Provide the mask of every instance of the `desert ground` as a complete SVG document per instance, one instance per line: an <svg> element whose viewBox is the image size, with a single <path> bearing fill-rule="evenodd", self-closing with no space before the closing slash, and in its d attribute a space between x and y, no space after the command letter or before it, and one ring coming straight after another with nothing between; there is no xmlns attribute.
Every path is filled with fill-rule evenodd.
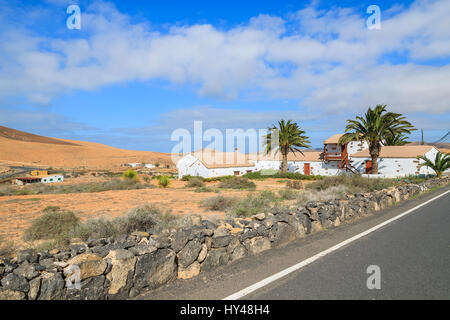
<svg viewBox="0 0 450 320"><path fill-rule="evenodd" d="M58 206L62 209L72 211L84 221L89 219L102 217L111 218L126 214L132 209L142 205L153 205L164 211L169 211L175 215L198 214L206 218L219 218L224 216L225 212L209 211L201 206L201 202L206 199L218 195L214 192L194 192L195 188L186 188L186 182L178 180L172 180L169 188L158 188L135 190L119 190L91 193L53 194L43 194L20 196L0 196L0 217L1 221L0 234L4 238L20 243L23 232L31 223L34 219L42 215L42 210L48 206ZM254 181L257 186L256 191L270 190L275 192L286 187L284 180L276 179L267 179L263 181ZM240 198L244 197L252 191L245 190L220 189L220 194ZM84 176L73 179L68 179L64 184L84 183L87 182L102 181L106 179ZM220 182L208 182L205 186L214 188ZM156 180L152 180L152 184L157 185Z"/></svg>

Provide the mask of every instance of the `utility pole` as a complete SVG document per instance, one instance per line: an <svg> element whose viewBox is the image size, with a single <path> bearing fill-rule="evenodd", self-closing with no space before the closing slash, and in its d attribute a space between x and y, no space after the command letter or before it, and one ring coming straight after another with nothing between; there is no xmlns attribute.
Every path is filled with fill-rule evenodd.
<svg viewBox="0 0 450 320"><path fill-rule="evenodd" d="M424 145L424 138L423 133L423 129L421 129L421 145Z"/></svg>

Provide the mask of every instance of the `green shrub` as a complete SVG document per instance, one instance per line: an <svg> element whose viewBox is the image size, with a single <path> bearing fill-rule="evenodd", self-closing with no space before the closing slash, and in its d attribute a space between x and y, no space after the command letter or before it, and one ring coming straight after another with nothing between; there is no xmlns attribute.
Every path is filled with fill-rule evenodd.
<svg viewBox="0 0 450 320"><path fill-rule="evenodd" d="M283 190L279 190L278 192L281 198L285 200L293 200L297 198L298 194L299 193L295 191L290 189L281 189Z"/></svg>
<svg viewBox="0 0 450 320"><path fill-rule="evenodd" d="M391 187L399 183L393 179L373 178L369 178L358 175L340 175L338 176L326 177L318 181L313 182L305 186L308 189L325 190L331 187L343 186L347 187L350 192L367 192L379 190Z"/></svg>
<svg viewBox="0 0 450 320"><path fill-rule="evenodd" d="M295 190L303 189L303 185L302 181L298 180L288 180L286 183L286 187L290 189L297 189Z"/></svg>
<svg viewBox="0 0 450 320"><path fill-rule="evenodd" d="M158 185L163 188L167 188L170 184L171 181L170 181L169 177L165 176L158 176Z"/></svg>
<svg viewBox="0 0 450 320"><path fill-rule="evenodd" d="M298 180L319 180L323 178L322 176L316 175L317 176L311 175L304 175L299 173L295 173L291 172L283 173L280 171L272 169L265 169L260 171L248 173L242 176L254 180L263 180L267 178L287 179Z"/></svg>
<svg viewBox="0 0 450 320"><path fill-rule="evenodd" d="M103 218L96 219L91 219L87 221L83 224L78 227L75 231L75 236L80 238L84 241L86 241L90 238L95 239L106 238L115 236L118 232L118 231L113 221Z"/></svg>
<svg viewBox="0 0 450 320"><path fill-rule="evenodd" d="M124 179L131 180L138 180L138 175L134 170L130 169L126 171L125 171L122 176Z"/></svg>
<svg viewBox="0 0 450 320"><path fill-rule="evenodd" d="M232 197L228 197L221 195L220 195L207 199L202 202L201 206L213 211L224 211L232 206L237 202L236 198Z"/></svg>
<svg viewBox="0 0 450 320"><path fill-rule="evenodd" d="M201 187L199 187L194 190L194 192L198 193L207 192L218 192L218 190L214 188L210 188L205 186Z"/></svg>
<svg viewBox="0 0 450 320"><path fill-rule="evenodd" d="M268 212L271 208L271 199L265 197L260 194L249 194L248 196L240 200L233 205L228 211L228 215L235 217L249 217L262 212Z"/></svg>
<svg viewBox="0 0 450 320"><path fill-rule="evenodd" d="M255 183L244 177L233 177L230 179L226 179L222 181L219 185L219 188L241 189L255 189L256 187Z"/></svg>
<svg viewBox="0 0 450 320"><path fill-rule="evenodd" d="M161 219L162 214L160 210L154 207L149 206L141 206L134 209L129 212L128 215L114 219L113 223L115 230L121 234L129 234L135 231L145 231L156 226Z"/></svg>
<svg viewBox="0 0 450 320"><path fill-rule="evenodd" d="M181 180L184 181L188 181L192 178L194 178L190 175L186 175L182 177Z"/></svg>
<svg viewBox="0 0 450 320"><path fill-rule="evenodd" d="M204 187L205 185L202 178L200 177L192 177L188 182L186 186L187 187Z"/></svg>
<svg viewBox="0 0 450 320"><path fill-rule="evenodd" d="M23 237L25 241L55 239L59 239L61 240L69 238L79 226L80 220L72 211L62 211L52 210L54 211L49 211L34 220L29 228L25 230Z"/></svg>
<svg viewBox="0 0 450 320"><path fill-rule="evenodd" d="M15 251L16 249L16 247L13 241L9 240L4 240L4 238L0 236L0 257L8 257L12 255Z"/></svg>

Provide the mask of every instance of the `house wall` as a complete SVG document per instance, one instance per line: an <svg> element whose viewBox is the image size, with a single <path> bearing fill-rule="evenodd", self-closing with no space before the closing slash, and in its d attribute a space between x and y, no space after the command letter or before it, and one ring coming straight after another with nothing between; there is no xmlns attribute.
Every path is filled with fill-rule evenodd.
<svg viewBox="0 0 450 320"><path fill-rule="evenodd" d="M387 177L399 177L411 175L426 174L434 174L434 172L431 168L425 167L418 168L419 164L423 163L423 160L418 160L415 158L382 158L378 160L378 164L379 174L384 175ZM352 158L352 165L361 173L365 173L365 162L372 159L368 157L369 158ZM438 151L434 147L424 155L430 159L434 159Z"/></svg>
<svg viewBox="0 0 450 320"><path fill-rule="evenodd" d="M64 176L62 175L52 175L43 177L42 176L41 183L50 183L63 182L64 180Z"/></svg>
<svg viewBox="0 0 450 320"><path fill-rule="evenodd" d="M327 163L320 161L297 161L293 162L288 162L288 171L298 173L305 174L304 167L305 163L310 163L310 174L315 175L330 176L337 175L343 171L337 167L337 161L330 161Z"/></svg>
<svg viewBox="0 0 450 320"><path fill-rule="evenodd" d="M347 147L347 151L349 155L351 155L357 152L362 151L368 148L368 145L366 141L352 141L348 143Z"/></svg>
<svg viewBox="0 0 450 320"><path fill-rule="evenodd" d="M206 178L210 178L214 177L234 175L234 171L239 171L239 175L243 175L249 171L251 172L258 171L257 166L243 167L217 168L208 168L200 161L192 155L187 155L179 160L177 164L178 172L178 176L180 179L184 176L188 175L195 176L200 176Z"/></svg>

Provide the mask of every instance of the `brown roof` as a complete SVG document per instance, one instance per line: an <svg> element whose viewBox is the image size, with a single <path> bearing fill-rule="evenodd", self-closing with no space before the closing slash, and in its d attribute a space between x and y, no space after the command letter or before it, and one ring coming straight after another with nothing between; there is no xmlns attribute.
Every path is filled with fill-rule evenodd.
<svg viewBox="0 0 450 320"><path fill-rule="evenodd" d="M336 134L332 136L324 141L324 144L338 144L339 140L343 135L344 134Z"/></svg>
<svg viewBox="0 0 450 320"><path fill-rule="evenodd" d="M191 154L201 161L204 166L210 169L219 168L244 167L252 167L255 165L249 162L249 156L238 152L222 152L210 149L205 148L194 152Z"/></svg>
<svg viewBox="0 0 450 320"><path fill-rule="evenodd" d="M299 152L291 153L288 154L288 161L306 161L317 162L322 161L323 157L323 152L321 151L303 151L303 155ZM256 154L257 153L251 154L249 156L249 160L256 160L277 161L281 161L282 157L281 153L279 152L278 152L274 155L262 153Z"/></svg>
<svg viewBox="0 0 450 320"><path fill-rule="evenodd" d="M403 146L382 146L379 158L415 158L418 156L422 156L433 148L433 146L419 145L407 145ZM367 149L356 153L351 156L352 157L370 158L369 150Z"/></svg>

